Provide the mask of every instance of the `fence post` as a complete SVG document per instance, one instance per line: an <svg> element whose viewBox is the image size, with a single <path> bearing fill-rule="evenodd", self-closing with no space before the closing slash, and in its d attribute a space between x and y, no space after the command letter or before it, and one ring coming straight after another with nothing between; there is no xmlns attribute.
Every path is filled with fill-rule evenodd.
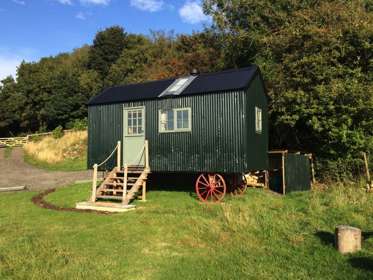
<svg viewBox="0 0 373 280"><path fill-rule="evenodd" d="M315 171L314 166L313 156L312 154L308 154L309 159L311 164L311 170L312 182L313 184L316 183L315 175Z"/></svg>
<svg viewBox="0 0 373 280"><path fill-rule="evenodd" d="M282 162L281 164L282 168L281 166L282 172L282 193L284 196L286 192L286 188L285 171L285 154L284 152L280 153L282 154L281 162Z"/></svg>
<svg viewBox="0 0 373 280"><path fill-rule="evenodd" d="M120 170L121 166L121 141L118 141L117 144L117 169Z"/></svg>
<svg viewBox="0 0 373 280"><path fill-rule="evenodd" d="M96 196L97 180L97 176L98 166L99 165L95 164L93 166L93 174L92 189L91 202L95 202L96 200Z"/></svg>

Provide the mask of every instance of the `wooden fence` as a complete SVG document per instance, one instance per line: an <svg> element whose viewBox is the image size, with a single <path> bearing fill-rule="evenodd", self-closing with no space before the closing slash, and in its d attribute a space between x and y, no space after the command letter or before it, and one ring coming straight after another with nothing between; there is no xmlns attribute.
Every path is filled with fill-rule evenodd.
<svg viewBox="0 0 373 280"><path fill-rule="evenodd" d="M51 135L54 133L52 132L46 132L44 133L40 133L30 134L23 137L14 137L4 138L0 138L0 148L3 147L13 147L22 146L34 138L40 136L46 136ZM64 133L74 131L73 129L68 129L70 130L64 130Z"/></svg>

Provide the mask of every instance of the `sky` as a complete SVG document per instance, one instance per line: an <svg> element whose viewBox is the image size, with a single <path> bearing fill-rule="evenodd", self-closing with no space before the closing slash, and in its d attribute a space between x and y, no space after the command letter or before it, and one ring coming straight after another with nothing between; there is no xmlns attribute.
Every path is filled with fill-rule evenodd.
<svg viewBox="0 0 373 280"><path fill-rule="evenodd" d="M62 52L67 52L86 44L91 44L96 32L112 25L121 25L127 32L134 33L150 34L150 30L161 31L173 31L177 34L182 33L190 33L200 30L211 22L211 18L203 14L200 0L0 0L0 24L2 32L0 34L0 80L9 75L15 76L16 69L22 60L29 61L36 61L45 56L55 55Z"/></svg>

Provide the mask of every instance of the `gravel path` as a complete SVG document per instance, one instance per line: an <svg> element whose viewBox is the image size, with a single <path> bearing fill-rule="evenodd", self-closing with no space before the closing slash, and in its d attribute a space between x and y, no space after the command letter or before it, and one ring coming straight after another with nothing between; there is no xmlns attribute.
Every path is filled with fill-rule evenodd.
<svg viewBox="0 0 373 280"><path fill-rule="evenodd" d="M73 183L78 180L86 180L92 178L92 171L89 170L85 171L74 171L70 172L56 171L49 171L37 168L25 163L23 157L24 153L22 148L15 148L13 149L9 158L5 158L4 155L5 149L0 147L0 188L20 186L25 186L30 190L43 190L67 185Z"/></svg>

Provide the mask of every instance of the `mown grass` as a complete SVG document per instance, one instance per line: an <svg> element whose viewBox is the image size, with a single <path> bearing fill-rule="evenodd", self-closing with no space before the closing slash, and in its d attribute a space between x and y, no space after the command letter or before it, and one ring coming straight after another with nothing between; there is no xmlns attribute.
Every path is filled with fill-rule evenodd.
<svg viewBox="0 0 373 280"><path fill-rule="evenodd" d="M222 204L199 204L191 193L171 191L149 191L146 203L138 203L138 209L123 214L103 215L84 213L60 212L38 208L29 201L34 193L0 194L0 279L197 279L373 279L373 236L369 238L369 231L373 231L373 210L372 195L356 187L336 186L324 192L318 191L291 194L285 197L261 190L250 190L243 196L228 198ZM339 224L348 224L359 227L366 233L362 251L354 255L341 256L332 245L334 227ZM61 206L74 206L75 202L85 200L89 197L90 184L81 184L62 188L48 196L47 200Z"/></svg>

